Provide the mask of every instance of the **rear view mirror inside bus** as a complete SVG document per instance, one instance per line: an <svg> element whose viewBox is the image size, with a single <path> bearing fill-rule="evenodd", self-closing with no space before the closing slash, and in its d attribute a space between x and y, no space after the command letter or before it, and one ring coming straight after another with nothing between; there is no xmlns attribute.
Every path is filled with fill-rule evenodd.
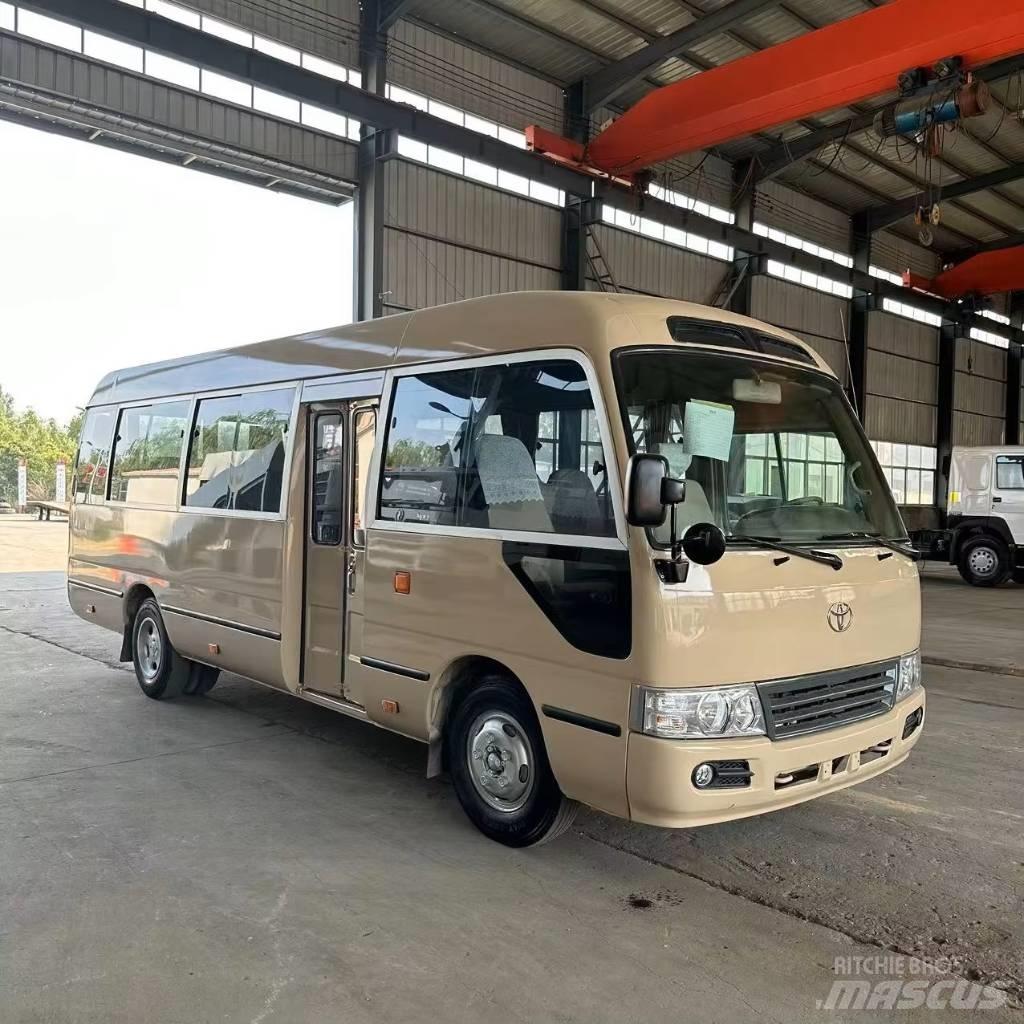
<svg viewBox="0 0 1024 1024"><path fill-rule="evenodd" d="M755 378L735 378L733 382L733 400L740 402L777 405L782 403L782 389L780 383L773 381L766 381Z"/></svg>

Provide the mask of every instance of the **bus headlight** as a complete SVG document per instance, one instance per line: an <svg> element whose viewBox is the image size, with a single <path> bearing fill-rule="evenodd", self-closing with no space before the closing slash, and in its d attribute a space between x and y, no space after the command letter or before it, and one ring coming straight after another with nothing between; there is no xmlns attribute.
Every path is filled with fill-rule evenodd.
<svg viewBox="0 0 1024 1024"><path fill-rule="evenodd" d="M759 696L754 686L738 686L709 689L642 689L642 731L648 735L677 739L698 739L765 735L764 717Z"/></svg>
<svg viewBox="0 0 1024 1024"><path fill-rule="evenodd" d="M922 686L922 674L920 652L917 650L900 657L896 696L895 700L898 702L908 697Z"/></svg>

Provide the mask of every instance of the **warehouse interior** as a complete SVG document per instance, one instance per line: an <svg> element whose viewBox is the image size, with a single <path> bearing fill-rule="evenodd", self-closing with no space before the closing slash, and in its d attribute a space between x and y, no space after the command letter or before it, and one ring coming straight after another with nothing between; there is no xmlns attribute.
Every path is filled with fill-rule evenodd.
<svg viewBox="0 0 1024 1024"><path fill-rule="evenodd" d="M1014 0L964 24L964 5L938 0L290 0L0 0L0 116L9 122L323 204L354 204L353 308L359 321L507 291L582 290L662 297L727 309L782 328L807 342L840 378L911 532L942 527L953 447L1021 445L1024 428L1024 5ZM889 782L840 806L826 826L801 809L677 837L597 819L582 828L594 860L574 863L572 845L518 868L510 851L482 850L423 805L452 800L417 776L417 754L396 740L232 680L218 712L239 714L224 733L205 722L196 744L244 743L265 734L323 742L329 753L274 751L274 760L299 764L298 780L286 787L238 758L209 755L208 766L229 784L264 786L279 820L262 832L210 788L201 805L237 829L209 862L210 888L177 905L158 858L144 863L113 841L119 792L141 820L160 791L161 778L42 790L37 811L7 807L16 827L36 815L60 832L58 800L71 799L76 824L100 809L94 841L105 872L124 859L136 889L93 953L74 963L102 1010L46 995L47 1020L164 1020L327 1020L342 1005L358 1020L408 1021L430 1006L458 1021L518 1005L524 1018L625 1020L623 999L640 998L641 1019L669 1019L678 1007L667 931L719 946L756 980L722 997L703 958L688 964L684 979L699 1019L825 1019L803 990L828 995L817 966L857 951L951 957L956 976L1000 984L1017 1010L1024 995L1019 784L1024 766L1015 754L989 790L978 759L1014 743L1023 667L1017 630L1024 586L976 592L942 569L926 582L924 659L938 695L931 725L951 747L926 754L927 780ZM117 656L73 625L37 626L33 607L48 607L27 575L4 628L28 693L33 638L101 690ZM48 957L70 911L50 908L21 857L11 877L31 938L7 953L18 967L15 1020L26 1020L52 976L34 964ZM117 935L154 898L177 930L168 961L117 1009L114 985L163 954L155 924L116 971ZM329 841L350 856L351 876L297 849L331 811L317 785L326 778L356 795L346 826L368 829L362 841L330 822ZM265 840L273 853L256 864L270 902L242 896L223 917L211 909L246 871L245 852ZM868 13L907 8L882 38L817 37ZM83 898L68 948L88 945L89 883L77 862L59 899ZM615 897L615 964L592 953L593 935L610 926L602 894L613 878L629 879ZM193 808L172 825L184 857L209 827ZM480 905L517 899L515 872L531 890L524 906L537 927ZM415 819L428 836L425 868L390 813ZM305 879L320 873L349 915L340 923ZM465 982L434 939L453 939L476 983ZM810 452L792 450L786 471L830 473ZM181 713L158 741L178 750L193 724ZM110 738L110 765L142 757L141 747ZM495 980L485 936L492 927L509 973ZM775 943L799 959L792 981L779 975ZM838 51L877 48L861 75ZM227 967L193 967L190 949L212 959L224 942ZM69 683L61 698L83 715L98 714ZM634 974L642 969L670 987L652 996ZM842 896L840 879L865 871L857 896ZM394 871L379 863L368 838L388 845ZM29 759L19 771L41 778L47 765ZM473 872L468 899L459 867ZM414 961L418 975L395 980Z"/></svg>
<svg viewBox="0 0 1024 1024"><path fill-rule="evenodd" d="M692 79L883 5L864 2L705 3L665 0L638 5L579 0L518 6L486 1L391 3L222 2L194 3L51 0L0 7L0 112L8 119L324 202L358 203L356 314L361 319L502 291L563 288L611 290L723 305L785 328L808 340L844 380L911 527L936 525L935 508L947 489L942 464L953 445L1017 444L1021 429L1021 347L1024 303L1014 291L981 289L947 300L903 285L906 272L923 281L978 254L1019 252L1024 201L1021 56L1004 57L976 70L988 93L984 112L936 128L934 147L876 131L877 116L899 100L912 109L948 96L949 84L932 82L900 95L898 85L868 100L818 113L653 164L645 191L589 175L527 148L526 129L585 139L658 88Z"/></svg>

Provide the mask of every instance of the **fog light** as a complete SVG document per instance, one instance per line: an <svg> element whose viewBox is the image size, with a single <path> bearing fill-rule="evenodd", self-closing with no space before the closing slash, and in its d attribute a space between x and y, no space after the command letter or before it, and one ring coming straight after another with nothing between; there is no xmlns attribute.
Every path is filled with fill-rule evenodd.
<svg viewBox="0 0 1024 1024"><path fill-rule="evenodd" d="M706 788L711 784L714 778L714 768L709 763L702 763L694 769L692 777L694 785L698 788Z"/></svg>

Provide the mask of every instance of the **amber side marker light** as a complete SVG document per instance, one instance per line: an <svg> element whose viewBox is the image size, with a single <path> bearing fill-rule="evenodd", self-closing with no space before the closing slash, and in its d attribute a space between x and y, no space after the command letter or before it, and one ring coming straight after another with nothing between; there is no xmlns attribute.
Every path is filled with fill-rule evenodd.
<svg viewBox="0 0 1024 1024"><path fill-rule="evenodd" d="M406 571L396 571L394 575L394 591L399 594L408 595L411 591L411 574Z"/></svg>
<svg viewBox="0 0 1024 1024"><path fill-rule="evenodd" d="M390 699L381 699L381 708L383 713L392 714L397 714L399 711L399 704L397 701Z"/></svg>

